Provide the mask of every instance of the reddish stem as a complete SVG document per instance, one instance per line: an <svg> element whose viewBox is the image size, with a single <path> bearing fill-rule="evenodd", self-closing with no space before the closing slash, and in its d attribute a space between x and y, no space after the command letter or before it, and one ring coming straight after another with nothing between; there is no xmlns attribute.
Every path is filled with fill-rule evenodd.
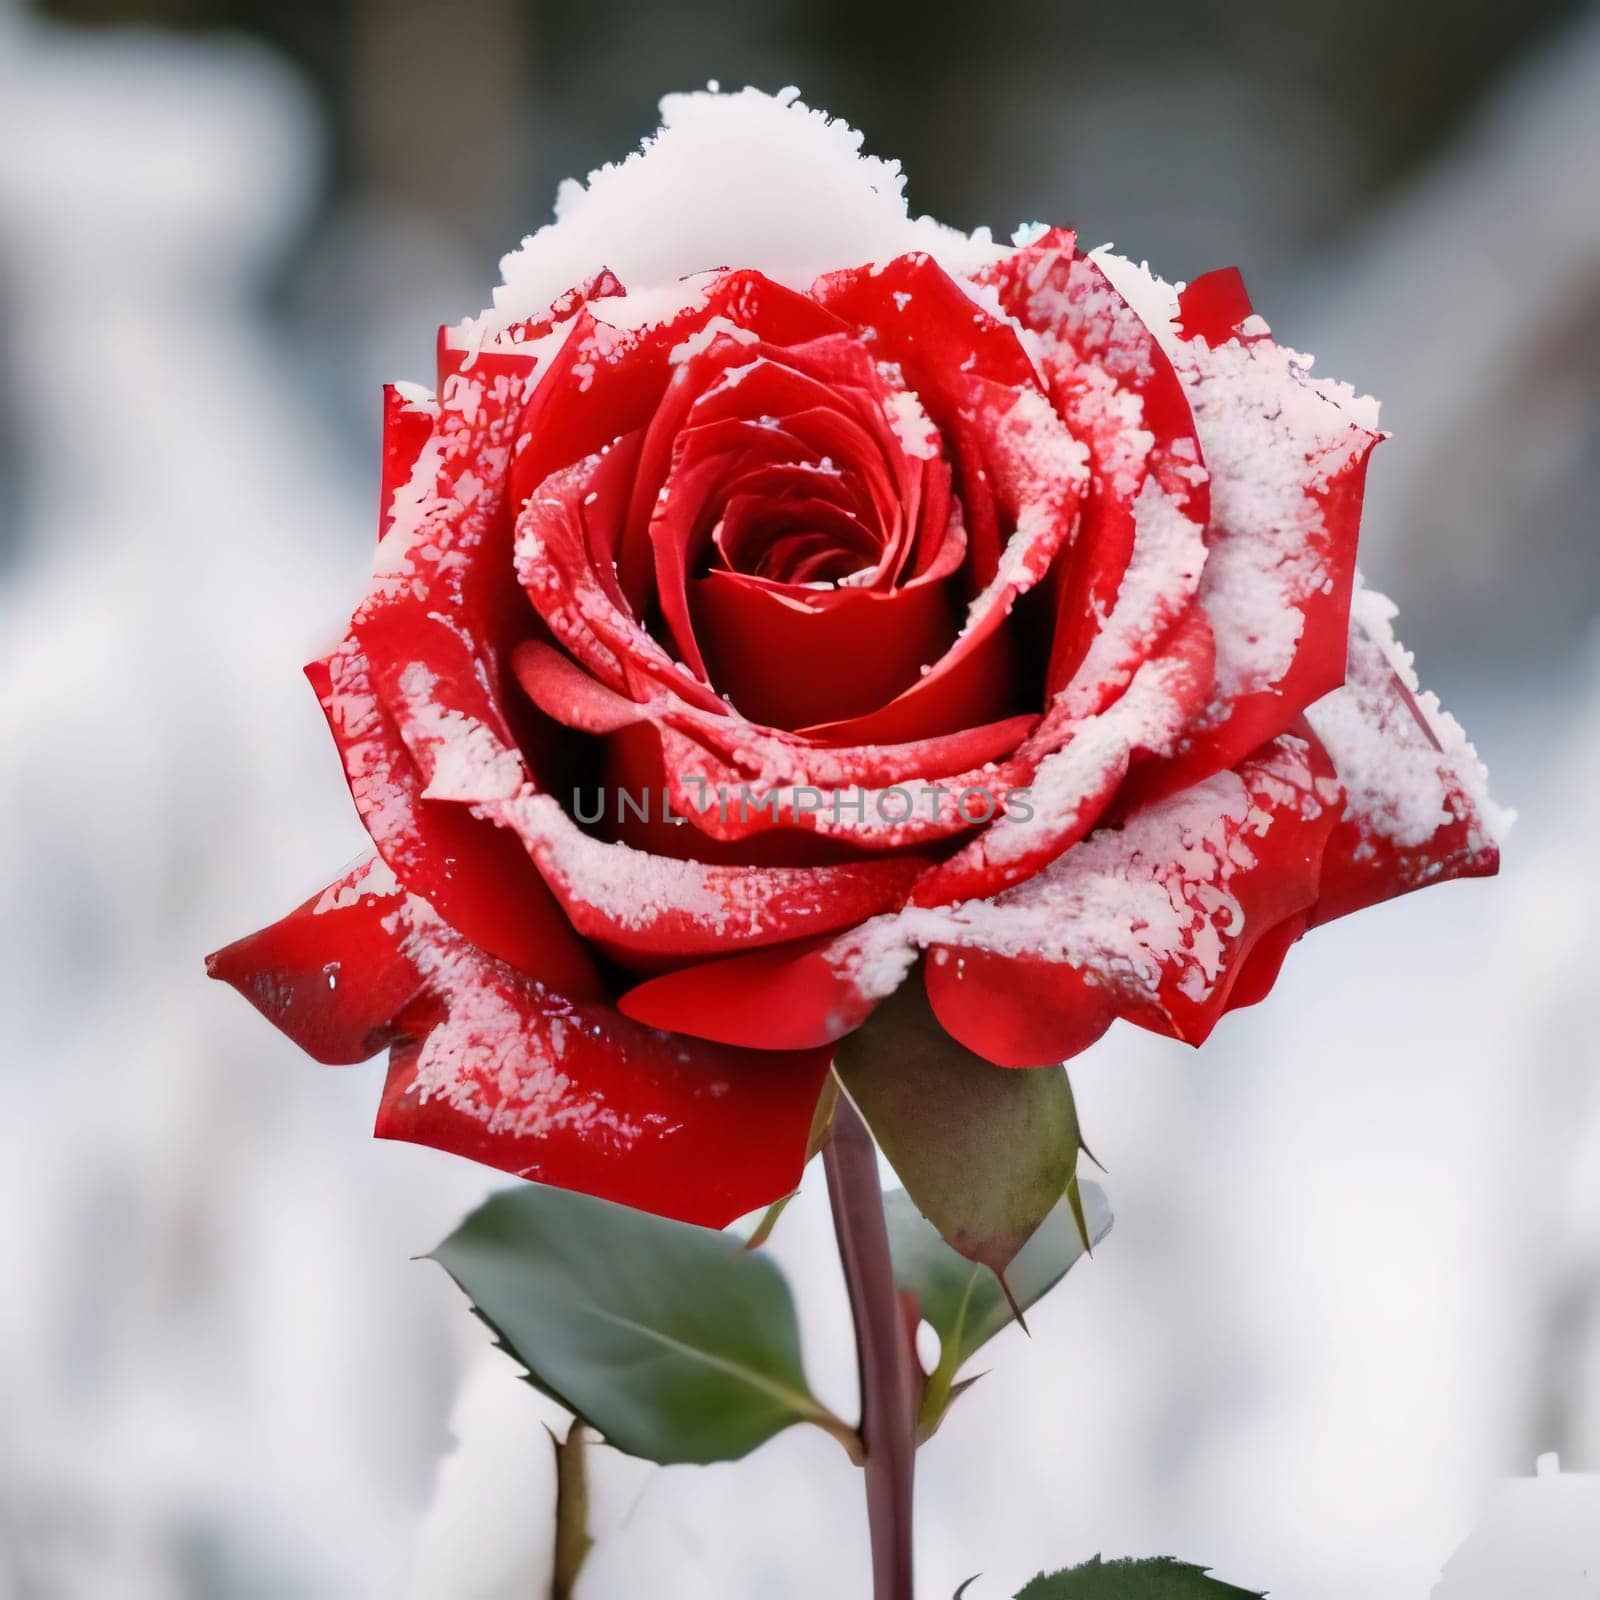
<svg viewBox="0 0 1600 1600"><path fill-rule="evenodd" d="M861 1432L874 1579L873 1600L912 1600L912 1528L916 1419L915 1359L895 1288L874 1143L871 1134L846 1095L841 1094L823 1155L838 1247L848 1289L857 1343L862 1413Z"/></svg>

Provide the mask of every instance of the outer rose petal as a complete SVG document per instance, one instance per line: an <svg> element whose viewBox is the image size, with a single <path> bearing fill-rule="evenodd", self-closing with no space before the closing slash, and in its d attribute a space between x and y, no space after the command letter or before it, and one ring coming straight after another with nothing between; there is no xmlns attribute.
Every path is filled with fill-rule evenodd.
<svg viewBox="0 0 1600 1600"><path fill-rule="evenodd" d="M1287 919L1263 935L1244 959L1226 1003L1227 1011L1249 1007L1263 1001L1274 986L1290 948L1304 934L1310 914L1303 912Z"/></svg>
<svg viewBox="0 0 1600 1600"><path fill-rule="evenodd" d="M812 940L679 969L644 982L624 995L618 1003L623 1013L652 1027L684 1032L726 1044L766 1050L825 1048L862 1024L883 996L867 994L855 980L849 955L855 941L849 937Z"/></svg>
<svg viewBox="0 0 1600 1600"><path fill-rule="evenodd" d="M1489 798L1483 767L1458 725L1431 694L1420 694L1410 655L1396 643L1391 624L1396 608L1381 594L1359 587L1352 613L1347 684L1313 707L1307 717L1332 757L1347 795L1345 814L1331 837L1324 862L1321 894L1312 916L1313 926L1413 889L1450 878L1493 875L1499 864L1498 839L1511 818Z"/></svg>
<svg viewBox="0 0 1600 1600"><path fill-rule="evenodd" d="M542 990L459 940L421 909L407 946L444 1004L444 1014L424 1037L395 1051L377 1121L377 1135L428 1144L526 1177L705 1226L718 1227L795 1189L802 1173L813 1112L829 1062L829 1053L745 1053L646 1029L605 1007L576 1004Z"/></svg>
<svg viewBox="0 0 1600 1600"><path fill-rule="evenodd" d="M405 386L390 384L383 389L379 530L380 541L393 526L396 492L409 481L437 422L439 407L433 397Z"/></svg>
<svg viewBox="0 0 1600 1600"><path fill-rule="evenodd" d="M615 956L678 959L778 943L855 924L901 904L923 861L914 857L898 857L813 866L726 866L658 855L594 838L582 832L551 796L531 793L485 808L517 830L576 929Z"/></svg>
<svg viewBox="0 0 1600 1600"><path fill-rule="evenodd" d="M427 736L460 715L503 730L498 697L500 657L529 631L525 605L514 581L505 479L521 414L563 343L562 328L571 324L587 299L618 293L617 281L605 272L561 298L546 315L511 327L491 350L459 349L444 329L439 340L440 395L430 433L388 506L371 588L352 621L352 632L368 663L366 677L432 785L437 774L418 752L440 742ZM435 695L422 721L416 713L418 675L431 677ZM430 799L448 798L448 783L430 789Z"/></svg>
<svg viewBox="0 0 1600 1600"><path fill-rule="evenodd" d="M308 1053L329 1064L359 1061L396 1042L376 1128L378 1135L426 1143L524 1176L716 1228L796 1187L829 1054L740 1052L643 1028L603 1005L571 1001L486 955L446 926L425 902L402 891L381 861L369 858L282 920L210 957L210 973L229 982Z"/></svg>
<svg viewBox="0 0 1600 1600"><path fill-rule="evenodd" d="M1163 343L1190 402L1211 480L1211 533L1199 591L1217 642L1217 687L1212 703L1180 743L1171 762L1148 765L1131 779L1130 798L1141 802L1178 791L1228 767L1292 724L1305 708L1341 682L1366 460L1378 440L1375 407L1345 387L1309 378L1310 358L1273 343L1261 318L1248 317L1227 341L1217 344L1219 305L1238 307L1209 277L1196 282L1193 302L1123 260L1096 258ZM1173 325L1187 305L1203 338L1184 339Z"/></svg>
<svg viewBox="0 0 1600 1600"><path fill-rule="evenodd" d="M383 860L369 855L322 891L273 924L207 957L208 974L230 984L302 1049L323 1064L349 1064L365 1060L397 1036L396 1018L424 987L422 975L402 951L395 929L407 898Z"/></svg>
<svg viewBox="0 0 1600 1600"><path fill-rule="evenodd" d="M1226 1007L1233 984L1258 940L1311 905L1339 794L1328 763L1315 741L1288 733L1235 772L1220 774L1091 837L1034 879L980 907L953 907L949 935L929 953L924 977L938 1019L960 1042L1002 1066L1032 1066L1061 1060L1092 1043L1116 1015L1195 1044L1202 1042Z"/></svg>
<svg viewBox="0 0 1600 1600"><path fill-rule="evenodd" d="M1035 877L995 897L939 907L909 906L836 937L689 968L651 979L622 997L621 1008L642 1020L745 1046L798 1048L831 1041L854 1029L903 980L922 950L929 997L940 1020L960 1043L1002 1066L1035 1066L1063 1060L1092 1044L1117 1015L1199 1044L1226 1008L1233 983L1259 941L1310 906L1317 893L1318 869L1340 796L1327 758L1312 738L1289 733L1242 766L1091 836L1060 856Z"/></svg>
<svg viewBox="0 0 1600 1600"><path fill-rule="evenodd" d="M397 500L394 523L380 544L371 589L352 620L351 631L367 664L366 679L422 771L430 799L455 798L450 782L470 776L454 771L436 786L433 755L453 721L468 717L508 737L498 699L499 658L530 629L526 610L511 567L511 528L504 506L504 474L516 418L535 377L535 355L483 354L468 371L453 373L442 383L438 423ZM521 764L513 751L506 769Z"/></svg>
<svg viewBox="0 0 1600 1600"><path fill-rule="evenodd" d="M381 855L405 888L431 902L450 924L482 948L568 995L588 998L603 992L594 967L517 838L460 806L425 796L423 775L373 691L366 659L354 640L347 640L330 659L307 668L338 746L358 812Z"/></svg>

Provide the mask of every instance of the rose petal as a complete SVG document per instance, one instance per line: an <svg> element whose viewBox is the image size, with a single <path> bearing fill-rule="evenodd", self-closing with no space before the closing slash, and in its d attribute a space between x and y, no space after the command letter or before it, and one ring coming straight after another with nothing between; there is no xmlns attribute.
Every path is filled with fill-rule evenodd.
<svg viewBox="0 0 1600 1600"><path fill-rule="evenodd" d="M563 347L552 360L518 427L519 435L529 441L512 464L508 488L511 508L518 509L546 477L602 449L619 435L643 428L661 411L674 370L711 345L720 329L741 329L780 345L832 331L839 323L814 302L752 271L721 273L701 301L665 321L634 329L619 328L604 321L604 307L580 312ZM648 598L629 589L630 597L640 605ZM641 472L652 470L648 455Z"/></svg>
<svg viewBox="0 0 1600 1600"><path fill-rule="evenodd" d="M1037 719L1025 715L912 744L835 749L812 746L800 738L730 717L704 714L665 693L647 702L632 701L597 683L564 654L538 641L528 641L514 653L513 668L534 705L563 725L590 734L609 735L647 724L655 730L658 750L647 768L634 759L624 784L630 793L657 795L666 786L674 812L711 839L746 840L773 828L801 828L887 849L970 829L972 821L955 816L955 803L964 788L980 785L992 792L1027 782L1032 768L1003 760L1025 742ZM924 828L930 807L916 807L916 828L902 830L879 816L878 798L905 784L942 786L951 792L938 813L945 820ZM800 788L822 791L831 803L818 809L798 808L794 796ZM837 793L842 822L834 827L831 800ZM884 799L896 814L906 809L903 801ZM695 855L697 851L681 845L667 853Z"/></svg>
<svg viewBox="0 0 1600 1600"><path fill-rule="evenodd" d="M968 383L974 379L1014 391L1037 388L1038 377L1014 327L976 302L969 286L956 281L926 254L910 254L879 265L847 269L819 278L812 291L826 306L855 327L868 330L875 349L897 367L956 456L974 538L975 586L988 583L1000 561L1000 540L979 485L983 457L967 427Z"/></svg>
<svg viewBox="0 0 1600 1600"><path fill-rule="evenodd" d="M1262 935L1242 962L1226 1003L1226 1010L1231 1011L1255 1005L1264 1000L1273 988L1290 949L1306 930L1310 913L1302 912L1288 918Z"/></svg>
<svg viewBox="0 0 1600 1600"><path fill-rule="evenodd" d="M946 913L951 931L931 951L924 970L929 996L942 1023L968 1047L1003 1066L1049 1064L1085 1047L1117 1015L1198 1045L1223 1013L1237 973L1260 938L1313 903L1325 841L1336 819L1338 792L1325 757L1313 740L1287 733L1236 771L1218 775L1085 840L1036 877L990 902L957 907Z"/></svg>
<svg viewBox="0 0 1600 1600"><path fill-rule="evenodd" d="M207 957L208 974L230 984L299 1047L323 1064L352 1064L371 1057L397 1036L396 1020L424 987L423 977L402 950L399 928L407 896L383 861L370 853L327 887L276 922Z"/></svg>
<svg viewBox="0 0 1600 1600"><path fill-rule="evenodd" d="M675 812L693 824L694 839L682 839L668 852L717 860L766 860L760 846L780 831L792 838L836 841L835 859L854 859L860 850L896 851L970 833L999 810L1010 790L1026 783L1032 768L1014 761L987 762L955 774L942 773L936 760L910 773L904 782L867 781L830 762L836 781L775 782L721 762L706 742L666 724L655 725L658 756L647 765L639 754L632 769L636 788L667 788ZM1031 721L1023 718L968 732L971 740L998 734L1012 749ZM929 741L919 747L932 757L960 753L963 740ZM858 752L867 761L905 756L906 750L891 748ZM702 841L738 843L742 850L702 850Z"/></svg>
<svg viewBox="0 0 1600 1600"><path fill-rule="evenodd" d="M1182 313L1177 295L1129 264L1107 255L1100 263L1125 296L1150 308L1148 325L1161 339L1189 399L1211 480L1211 536L1199 591L1218 645L1214 699L1168 763L1152 763L1130 780L1134 797L1143 802L1179 790L1229 766L1288 727L1306 707L1341 683L1363 486L1368 456L1378 440L1375 407L1342 386L1309 379L1310 359L1273 342L1259 318L1248 318L1237 337L1212 349L1204 339L1183 339L1172 324Z"/></svg>
<svg viewBox="0 0 1600 1600"><path fill-rule="evenodd" d="M424 1143L525 1176L706 1226L719 1227L797 1187L829 1054L740 1052L643 1028L606 1007L567 999L473 948L417 897L404 894L381 861L370 857L281 921L219 952L207 962L212 975L230 983L309 1054L326 1063L358 1062L397 1038L376 1128L378 1135Z"/></svg>
<svg viewBox="0 0 1600 1600"><path fill-rule="evenodd" d="M697 1224L718 1227L793 1190L800 1181L816 1101L828 1068L827 1052L765 1054L736 1051L643 1028L606 1007L574 1003L543 990L457 939L421 907L407 947L442 1006L430 1031L394 1051L376 1126L378 1136L423 1143L526 1177Z"/></svg>
<svg viewBox="0 0 1600 1600"><path fill-rule="evenodd" d="M332 657L307 669L339 749L356 807L381 856L404 888L430 901L448 922L482 948L573 997L594 997L603 991L594 966L515 836L455 805L425 798L423 775L373 691L367 661L355 640L347 640Z"/></svg>
<svg viewBox="0 0 1600 1600"><path fill-rule="evenodd" d="M914 685L879 710L806 730L835 744L909 740L999 715L1013 695L1010 655L1016 643L1006 624L1019 597L1042 581L1071 541L1088 476L1084 449L1068 432L1037 388L1006 389L972 376L966 380L967 426L988 484L1012 531L991 576L971 601L954 644Z"/></svg>
<svg viewBox="0 0 1600 1600"><path fill-rule="evenodd" d="M637 432L619 440L615 449L596 453L543 479L515 523L515 566L524 591L555 639L599 680L618 693L638 698L663 689L689 705L725 715L726 707L697 670L673 658L645 628L618 589L593 562L585 518L586 509L609 502L616 477L625 473L640 447Z"/></svg>
<svg viewBox="0 0 1600 1600"><path fill-rule="evenodd" d="M1253 313L1253 308L1241 274L1235 266L1209 271L1188 284L1179 296L1178 333L1186 340L1203 339L1212 349L1236 336L1241 326Z"/></svg>
<svg viewBox="0 0 1600 1600"><path fill-rule="evenodd" d="M484 808L517 830L577 931L617 956L676 959L767 945L855 924L901 903L922 862L912 857L862 861L832 866L730 867L651 854L585 835L550 796L531 793Z"/></svg>
<svg viewBox="0 0 1600 1600"><path fill-rule="evenodd" d="M389 384L383 387L379 535L380 540L389 532L394 520L394 503L397 492L410 481L422 452L433 432L440 411L435 399L408 386Z"/></svg>
<svg viewBox="0 0 1600 1600"><path fill-rule="evenodd" d="M539 370L537 355L481 353L441 383L438 421L404 491L396 497L394 523L380 545L371 589L352 620L351 631L367 662L367 678L420 767L433 798L458 797L478 776L469 770L435 774L435 755L452 720L488 728L504 746L510 744L498 700L501 658L534 624L514 579L503 479L517 417ZM501 787L513 786L519 761L514 752L494 758Z"/></svg>
<svg viewBox="0 0 1600 1600"><path fill-rule="evenodd" d="M495 693L496 655L527 633L526 610L511 575L511 523L506 500L506 475L521 416L531 397L540 391L554 358L570 343L565 332L583 315L586 299L614 294L621 287L604 271L557 302L546 315L515 325L489 350L458 348L451 329L441 329L439 343L440 385L431 430L405 483L394 492L369 591L351 626L371 662L378 691L384 694L400 669L377 646L387 641L403 645L411 628L438 618L469 642L475 669L488 695Z"/></svg>
<svg viewBox="0 0 1600 1600"><path fill-rule="evenodd" d="M1492 875L1499 867L1498 841L1511 819L1488 795L1484 769L1460 727L1431 694L1420 693L1410 656L1396 642L1392 628L1395 606L1375 591L1358 588L1351 619L1347 683L1312 707L1307 718L1332 757L1347 796L1344 814L1331 838L1324 861L1321 893L1312 921L1318 924L1427 884L1455 878Z"/></svg>
<svg viewBox="0 0 1600 1600"><path fill-rule="evenodd" d="M525 640L512 654L513 673L533 704L564 727L595 735L606 735L648 720L654 707L670 703L665 693L655 702L638 702L599 682L563 652L539 640Z"/></svg>
<svg viewBox="0 0 1600 1600"><path fill-rule="evenodd" d="M802 596L752 583L742 575L715 569L692 586L697 635L704 645L711 678L748 719L774 728L793 728L838 721L869 713L918 681L920 672L941 657L957 629L950 599L939 584L922 584L891 591L839 587Z"/></svg>
<svg viewBox="0 0 1600 1600"><path fill-rule="evenodd" d="M1196 609L1176 628L1162 651L1145 662L1119 701L1072 727L1058 747L1039 759L1025 786L1026 813L1014 807L948 860L929 870L911 896L917 905L934 906L987 897L1035 875L1087 834L1116 796L1134 762L1145 755L1164 753L1202 704L1212 682L1213 645L1205 616Z"/></svg>
<svg viewBox="0 0 1600 1600"><path fill-rule="evenodd" d="M1068 714L1081 718L1110 702L1189 606L1199 586L1209 508L1208 480L1191 412L1175 371L1156 337L1093 261L1076 253L1072 233L1053 229L1034 243L997 263L983 274L1006 311L1038 338L1051 399L1069 428L1088 448L1092 476L1072 560L1061 574L1046 690L1053 696L1064 694Z"/></svg>
<svg viewBox="0 0 1600 1600"><path fill-rule="evenodd" d="M651 1027L687 1033L732 1046L769 1050L823 1049L860 1025L876 1004L851 983L831 954L835 940L823 938L689 966L647 980L622 995L617 1005L624 1014Z"/></svg>

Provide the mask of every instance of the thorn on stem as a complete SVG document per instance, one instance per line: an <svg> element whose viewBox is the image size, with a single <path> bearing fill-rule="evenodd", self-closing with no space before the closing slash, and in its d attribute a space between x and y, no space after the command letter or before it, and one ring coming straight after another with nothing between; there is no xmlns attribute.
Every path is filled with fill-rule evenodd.
<svg viewBox="0 0 1600 1600"><path fill-rule="evenodd" d="M1022 1328L1023 1332L1031 1338L1031 1332L1025 1320L1022 1309L1016 1299L1005 1277L1004 1272L998 1269L993 1269L996 1278L1015 1322Z"/></svg>

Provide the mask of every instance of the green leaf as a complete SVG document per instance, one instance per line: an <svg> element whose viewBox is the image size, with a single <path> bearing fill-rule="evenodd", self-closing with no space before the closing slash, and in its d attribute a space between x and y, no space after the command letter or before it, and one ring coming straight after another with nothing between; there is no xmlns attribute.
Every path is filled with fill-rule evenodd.
<svg viewBox="0 0 1600 1600"><path fill-rule="evenodd" d="M1080 1135L1070 1086L1064 1067L1000 1068L969 1052L943 1031L932 1014L915 974L858 1029L836 1045L835 1070L918 1209L958 1253L1001 1274L1064 1193L1075 1172Z"/></svg>
<svg viewBox="0 0 1600 1600"><path fill-rule="evenodd" d="M920 1213L904 1190L895 1190L884 1197L897 1286L916 1295L921 1314L940 1337L940 1361L925 1386L919 1422L925 1436L931 1433L953 1398L956 1374L973 1354L1012 1320L1012 1312L993 1273L956 1253ZM1012 1262L1005 1275L1018 1309L1024 1311L1040 1300L1086 1252L1071 1199L1060 1200ZM1093 1183L1081 1185L1084 1225L1090 1244L1098 1244L1110 1230L1111 1215L1103 1192Z"/></svg>
<svg viewBox="0 0 1600 1600"><path fill-rule="evenodd" d="M1244 1590L1209 1577L1205 1569L1168 1558L1102 1561L1098 1555L1089 1562L1057 1573L1037 1576L1020 1591L1014 1600L1265 1600L1259 1591Z"/></svg>
<svg viewBox="0 0 1600 1600"><path fill-rule="evenodd" d="M789 1288L778 1268L763 1255L745 1251L739 1239L562 1190L531 1184L496 1195L470 1215L433 1254L533 1381L625 1452L663 1463L735 1460L794 1422L813 1422L855 1449L855 1433L810 1393L801 1363L799 1335Z"/></svg>

